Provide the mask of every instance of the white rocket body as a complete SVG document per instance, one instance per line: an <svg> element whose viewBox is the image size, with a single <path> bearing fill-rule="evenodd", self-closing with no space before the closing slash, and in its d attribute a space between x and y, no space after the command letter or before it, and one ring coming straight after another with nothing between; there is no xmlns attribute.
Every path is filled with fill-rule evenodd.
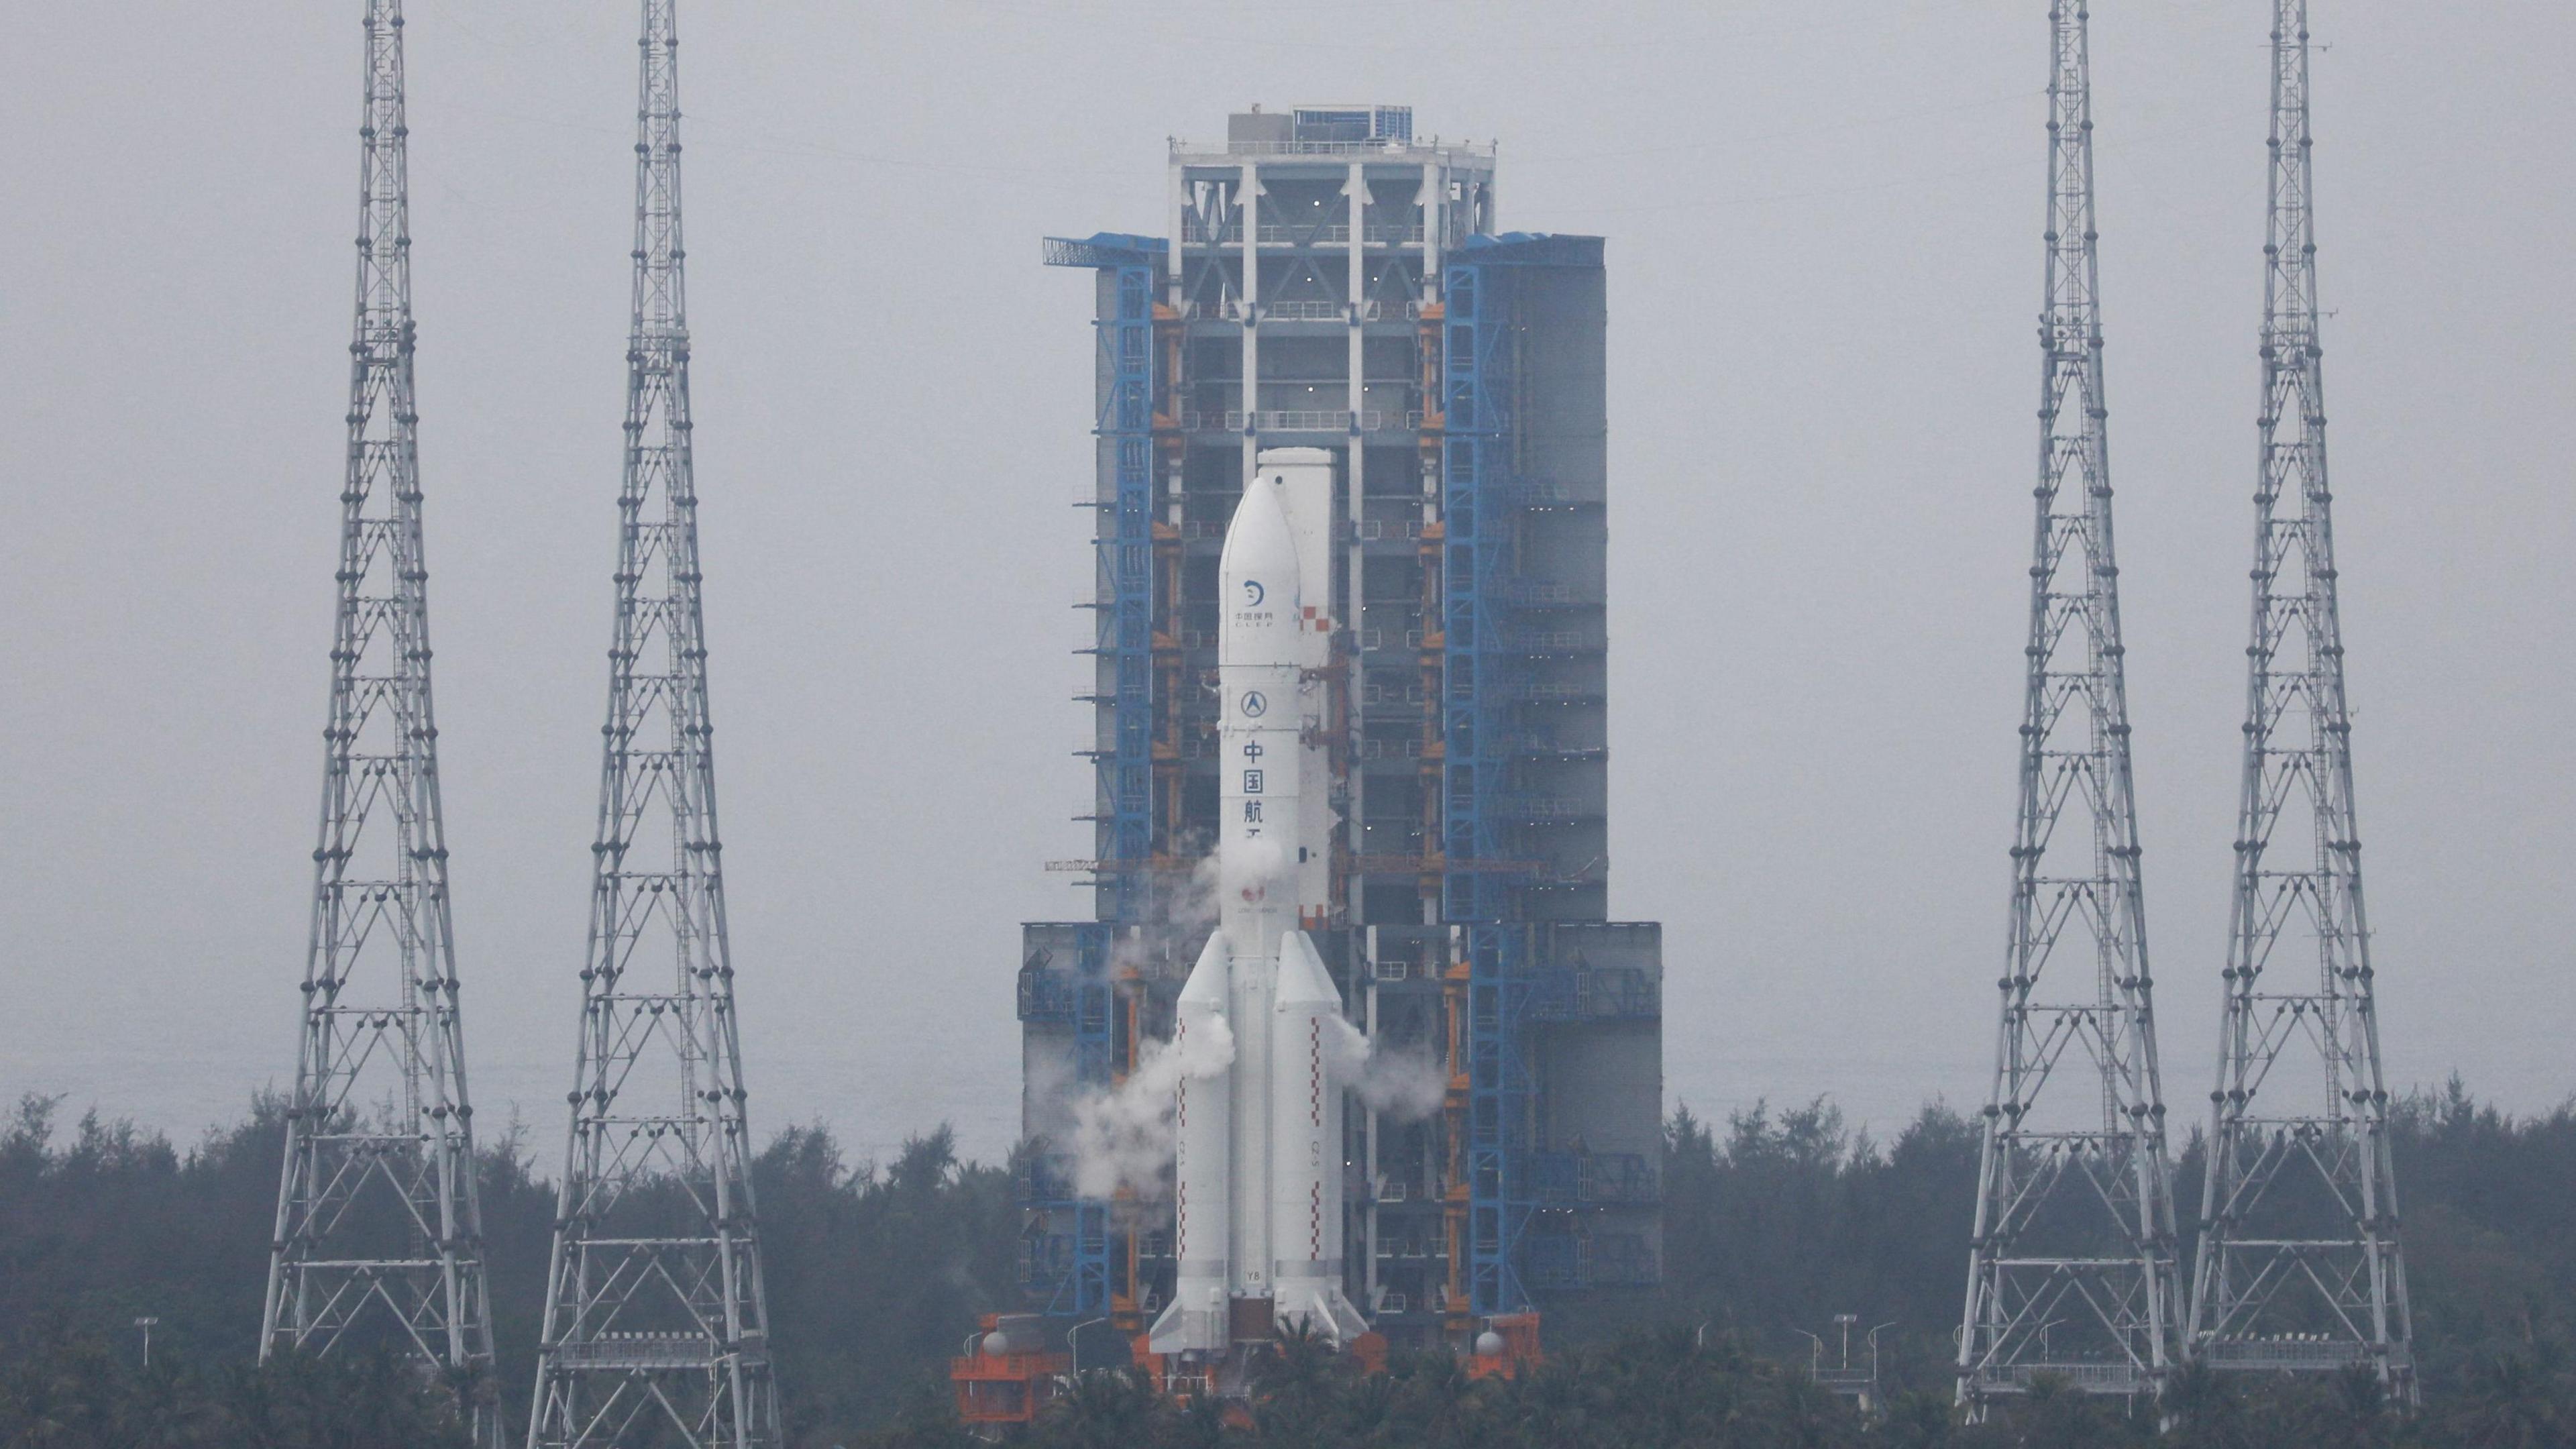
<svg viewBox="0 0 2576 1449"><path fill-rule="evenodd" d="M1226 535L1221 563L1219 920L1178 1001L1175 1049L1212 1063L1226 1054L1189 1052L1192 1045L1229 1032L1234 1049L1223 1067L1183 1077L1176 1090L1176 1283L1173 1301L1151 1329L1153 1352L1222 1355L1230 1347L1233 1299L1268 1299L1273 1322L1306 1324L1339 1344L1367 1329L1344 1293L1342 1085L1334 1076L1342 1025L1340 999L1303 928L1328 910L1331 806L1321 718L1332 628L1327 547L1331 457L1319 449L1264 451Z"/></svg>

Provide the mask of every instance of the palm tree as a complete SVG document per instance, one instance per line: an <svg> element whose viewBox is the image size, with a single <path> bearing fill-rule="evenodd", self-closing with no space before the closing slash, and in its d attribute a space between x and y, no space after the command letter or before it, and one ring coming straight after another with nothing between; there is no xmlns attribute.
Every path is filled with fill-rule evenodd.
<svg viewBox="0 0 2576 1449"><path fill-rule="evenodd" d="M1070 1449L1131 1449L1145 1440L1157 1404L1152 1392L1127 1369L1088 1370L1075 1377L1068 1390L1053 1401L1042 1421L1048 1444Z"/></svg>
<svg viewBox="0 0 2576 1449"><path fill-rule="evenodd" d="M2576 1436L2576 1430L2541 1374L2520 1354L2483 1355L2470 1369L2466 1395L2443 1420L2452 1442L2484 1449L2564 1449Z"/></svg>
<svg viewBox="0 0 2576 1449"><path fill-rule="evenodd" d="M2233 1380L2205 1363L2196 1361L2186 1365L2172 1377L2157 1407L2176 1445L2200 1449L2229 1449L2245 1442L2250 1431L2246 1405Z"/></svg>

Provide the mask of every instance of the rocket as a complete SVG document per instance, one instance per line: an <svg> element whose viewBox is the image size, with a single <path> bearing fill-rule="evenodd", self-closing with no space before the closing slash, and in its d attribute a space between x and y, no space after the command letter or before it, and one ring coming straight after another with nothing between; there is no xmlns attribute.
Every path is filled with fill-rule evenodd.
<svg viewBox="0 0 2576 1449"><path fill-rule="evenodd" d="M1332 811L1321 715L1332 628L1327 526L1331 499L1331 455L1313 448L1263 451L1225 537L1220 565L1218 922L1178 998L1173 1048L1185 1065L1174 1092L1177 1281L1172 1301L1149 1332L1152 1352L1222 1357L1238 1339L1268 1339L1272 1325L1302 1324L1339 1345L1367 1331L1366 1321L1343 1292L1343 1088L1335 1064L1349 1058L1339 995L1304 929L1327 911Z"/></svg>

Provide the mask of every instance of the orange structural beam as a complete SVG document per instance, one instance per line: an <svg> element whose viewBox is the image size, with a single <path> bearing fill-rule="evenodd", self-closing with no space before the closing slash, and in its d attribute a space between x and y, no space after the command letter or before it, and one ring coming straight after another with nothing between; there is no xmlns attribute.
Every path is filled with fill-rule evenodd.
<svg viewBox="0 0 2576 1449"><path fill-rule="evenodd" d="M950 1374L959 1420L970 1425L1029 1424L1058 1393L1060 1377L1070 1371L1066 1355L1047 1353L981 1353L950 1359Z"/></svg>

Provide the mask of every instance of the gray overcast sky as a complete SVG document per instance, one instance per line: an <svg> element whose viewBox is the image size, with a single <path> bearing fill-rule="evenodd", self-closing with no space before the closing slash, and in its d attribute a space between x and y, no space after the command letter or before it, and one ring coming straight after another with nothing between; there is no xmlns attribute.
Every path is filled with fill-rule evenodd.
<svg viewBox="0 0 2576 1449"><path fill-rule="evenodd" d="M1167 134L1211 137L1246 102L1409 102L1423 131L1501 141L1504 225L1606 234L1611 268L1614 912L1666 921L1668 1093L1707 1110L1827 1092L1882 1125L1931 1096L1981 1101L2004 913L2029 526L2046 50L2044 0L1624 4L982 0L691 4L682 15L698 454L733 922L755 1122L827 1119L864 1152L947 1118L986 1156L1014 1131L1016 925L1080 904L1045 859L1087 854L1081 662L1091 361L1086 280L1037 265L1040 235L1156 227ZM323 712L354 224L358 5L138 3L27 6L0 66L0 956L10 1001L0 1092L49 1091L188 1135L290 1075ZM2519 1111L2568 1095L2576 775L2570 773L2576 514L2567 504L2573 11L2536 0L2457 7L2317 0L2322 259L2346 624L2387 1054L2399 1082L2466 1077ZM517 1104L551 1161L575 1018L604 677L631 203L634 6L585 0L415 0L408 29L422 412L437 679L470 1063L488 1132ZM2258 0L2100 0L2094 39L2113 451L2167 1097L2182 1123L2201 1115L2213 1056L2242 693L2268 11Z"/></svg>

